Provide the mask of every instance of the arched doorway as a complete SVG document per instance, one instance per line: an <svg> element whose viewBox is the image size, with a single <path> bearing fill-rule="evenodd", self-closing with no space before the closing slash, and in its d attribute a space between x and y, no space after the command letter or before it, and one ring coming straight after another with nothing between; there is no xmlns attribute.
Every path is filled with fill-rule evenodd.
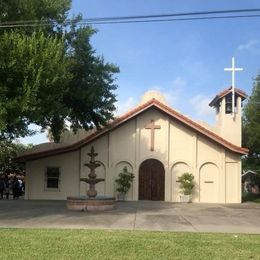
<svg viewBox="0 0 260 260"><path fill-rule="evenodd" d="M159 161L155 159L148 159L143 162L140 166L139 171L139 200L164 200L165 194L165 173L163 164Z"/></svg>

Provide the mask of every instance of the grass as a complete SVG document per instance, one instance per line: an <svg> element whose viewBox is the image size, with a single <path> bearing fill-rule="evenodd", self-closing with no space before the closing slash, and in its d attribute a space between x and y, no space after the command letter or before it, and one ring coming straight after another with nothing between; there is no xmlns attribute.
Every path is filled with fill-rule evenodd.
<svg viewBox="0 0 260 260"><path fill-rule="evenodd" d="M184 233L162 232L128 231L105 231L83 230L40 229L0 229L0 259L94 259L150 259L234 259L260 259L260 235L241 235L213 233Z"/></svg>

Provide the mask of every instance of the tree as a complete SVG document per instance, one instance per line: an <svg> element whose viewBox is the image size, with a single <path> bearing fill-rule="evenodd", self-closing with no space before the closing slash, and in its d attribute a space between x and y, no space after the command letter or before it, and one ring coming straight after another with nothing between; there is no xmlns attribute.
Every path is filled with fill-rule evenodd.
<svg viewBox="0 0 260 260"><path fill-rule="evenodd" d="M51 98L54 102L61 85L64 86L65 80L61 83L60 75L64 78L64 61L63 56L66 50L64 44L60 40L60 32L71 5L71 0L61 0L57 1L41 0L2 0L0 4L0 23L15 22L18 24L23 21L35 21L35 24L47 21L55 22L55 26L52 22L50 26L9 28L0 30L0 56L1 54L0 66L0 140L11 140L17 137L22 137L34 133L28 130L28 125L33 122L38 121L42 113L36 113L41 111L42 100L45 99L46 103L50 102ZM59 81L60 86L55 85ZM42 119L42 125L46 122ZM40 104L36 104L38 99ZM56 95L52 94L56 91Z"/></svg>
<svg viewBox="0 0 260 260"><path fill-rule="evenodd" d="M115 95L113 91L118 87L114 82L113 74L120 70L115 65L105 62L103 58L96 56L94 51L90 43L90 38L96 31L89 27L73 29L66 35L66 43L67 47L66 60L62 60L60 66L55 63L50 67L54 70L48 72L57 75L57 79L61 82L53 82L53 85L47 84L43 84L42 89L40 88L33 114L35 114L34 118L32 122L40 126L44 129L49 129L53 138L54 142L59 142L62 133L66 127L66 123L70 123L70 127L75 133L78 129L83 128L87 130L95 127L99 128L105 125L109 120L113 118L113 113L115 109L114 104L116 100ZM48 79L51 74L43 77Z"/></svg>
<svg viewBox="0 0 260 260"><path fill-rule="evenodd" d="M1 0L0 5L0 23L14 22L18 23L22 21L35 21L35 24L39 24L48 21L53 22L48 26L44 26L40 28L49 33L56 33L62 29L65 21L68 15L68 12L71 7L71 0L60 0L56 1L44 0ZM19 27L19 30L28 33L26 34L31 34L35 31L35 27ZM4 30L0 30L0 34L4 32ZM8 27L5 31L9 31ZM55 26L53 25L55 21Z"/></svg>
<svg viewBox="0 0 260 260"><path fill-rule="evenodd" d="M90 43L90 38L96 31L89 27L84 27L72 32L72 35L69 40L70 44L70 51L69 55L70 61L70 72L73 76L70 85L69 90L65 99L66 105L70 110L68 118L71 124L71 127L74 131L79 128L89 129L95 126L99 128L107 123L107 121L113 118L113 112L115 108L114 104L116 100L115 95L113 91L118 87L114 82L113 74L119 72L119 69L115 65L105 62L103 58L96 56L94 51Z"/></svg>
<svg viewBox="0 0 260 260"><path fill-rule="evenodd" d="M67 72L67 59L65 56L64 42L56 37L51 36L47 37L42 33L33 33L30 37L20 32L12 31L0 36L0 107L0 140L8 139L10 140L19 137L23 137L31 133L28 128L29 123L35 123L45 127L46 121L47 111L52 110L59 111L61 115L63 112L60 100L60 93L66 92L66 83L69 79L69 75Z"/></svg>
<svg viewBox="0 0 260 260"><path fill-rule="evenodd" d="M23 164L14 162L12 159L17 156L17 154L27 149L32 147L32 145L28 145L26 146L22 144L9 142L5 141L0 141L0 174L8 173L12 172L19 173L24 173L25 169Z"/></svg>
<svg viewBox="0 0 260 260"><path fill-rule="evenodd" d="M117 87L114 76L119 70L115 65L105 62L103 57L97 56L90 43L90 37L96 32L89 26L77 28L76 23L80 16L76 17L70 28L65 25L65 21L71 2L70 0L53 1L45 0L27 0L17 1L1 1L0 22L31 20L38 20L35 24L48 21L56 21L48 26L41 26L33 28L6 29L4 33L0 34L0 54L2 59L0 63L0 140L11 139L30 134L28 127L31 122L41 126L43 130L49 129L55 142L59 142L62 133L68 121L75 132L79 128L89 129L95 126L99 128L112 118L115 108L114 103L116 99L113 92Z"/></svg>
<svg viewBox="0 0 260 260"><path fill-rule="evenodd" d="M246 169L256 170L259 171L260 169L260 75L258 75L254 81L252 93L247 103L244 108L243 121L243 146L248 147L249 149L249 153L243 160L243 168Z"/></svg>

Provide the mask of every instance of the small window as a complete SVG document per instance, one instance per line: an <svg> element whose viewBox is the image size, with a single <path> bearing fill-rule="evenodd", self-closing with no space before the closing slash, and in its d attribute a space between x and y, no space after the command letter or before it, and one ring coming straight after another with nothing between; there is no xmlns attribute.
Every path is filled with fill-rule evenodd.
<svg viewBox="0 0 260 260"><path fill-rule="evenodd" d="M60 170L59 167L47 167L46 174L46 183L45 187L48 189L58 189L59 187L60 174Z"/></svg>

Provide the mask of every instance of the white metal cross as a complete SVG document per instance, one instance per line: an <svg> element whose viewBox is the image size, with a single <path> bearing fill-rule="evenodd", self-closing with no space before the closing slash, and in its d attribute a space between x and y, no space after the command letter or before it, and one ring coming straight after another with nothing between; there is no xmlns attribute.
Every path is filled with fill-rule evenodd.
<svg viewBox="0 0 260 260"><path fill-rule="evenodd" d="M234 117L235 111L235 71L241 71L244 69L242 68L235 68L235 59L236 58L232 57L232 67L230 68L224 68L224 71L231 71L232 73L232 113Z"/></svg>

